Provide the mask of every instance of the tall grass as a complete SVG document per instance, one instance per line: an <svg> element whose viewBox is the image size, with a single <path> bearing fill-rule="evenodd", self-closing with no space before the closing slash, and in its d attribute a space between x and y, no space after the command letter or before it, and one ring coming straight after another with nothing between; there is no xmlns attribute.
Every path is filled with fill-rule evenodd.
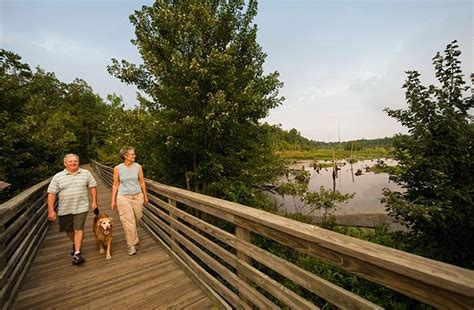
<svg viewBox="0 0 474 310"><path fill-rule="evenodd" d="M312 149L314 150L302 151L296 151L288 150L276 152L278 156L284 159L311 160L332 160L332 149ZM352 152L353 159L360 160L364 160L382 158L386 158L390 157L390 151L385 148L368 148L361 150ZM336 149L335 154L337 159L350 159L350 150Z"/></svg>

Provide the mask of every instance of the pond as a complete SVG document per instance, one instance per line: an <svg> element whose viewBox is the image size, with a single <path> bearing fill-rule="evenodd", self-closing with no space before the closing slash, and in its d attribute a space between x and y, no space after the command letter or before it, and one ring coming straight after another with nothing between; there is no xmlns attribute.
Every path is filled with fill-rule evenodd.
<svg viewBox="0 0 474 310"><path fill-rule="evenodd" d="M332 167L317 169L313 168L314 161L308 160L293 162L288 168L291 170L304 170L310 173L309 185L309 189L316 192L322 186L327 189L333 189L333 185L340 193L355 193L355 197L348 201L346 204L340 205L335 213L339 221L360 222L362 226L373 226L378 223L393 221L387 217L384 205L379 201L383 197L382 193L383 187L392 190L402 191L400 186L390 181L387 173L375 173L370 171L370 167L374 166L378 160L369 160L359 161L351 165L346 161L338 162L339 169L335 184L333 184L332 171ZM300 203L289 196L282 197L273 193L272 195L279 206L287 211L292 212L296 210L295 204ZM396 162L392 160L384 160L387 165L396 165ZM312 214L317 217L322 215L321 211ZM333 164L329 162L316 162L323 164ZM367 221L371 225L364 225ZM360 175L355 174L359 170ZM292 178L291 173L289 178Z"/></svg>

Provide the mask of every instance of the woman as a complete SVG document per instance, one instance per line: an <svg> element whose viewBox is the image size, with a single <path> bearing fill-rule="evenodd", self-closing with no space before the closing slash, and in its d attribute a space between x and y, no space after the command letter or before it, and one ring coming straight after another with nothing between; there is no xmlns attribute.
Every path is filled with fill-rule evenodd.
<svg viewBox="0 0 474 310"><path fill-rule="evenodd" d="M111 207L113 211L117 208L119 213L120 220L125 233L128 255L134 255L137 251L136 247L139 241L137 227L137 225L143 214L143 208L148 202L148 196L141 165L135 163L136 154L134 148L129 146L125 146L120 151L120 156L124 162L114 167L114 173L112 191Z"/></svg>

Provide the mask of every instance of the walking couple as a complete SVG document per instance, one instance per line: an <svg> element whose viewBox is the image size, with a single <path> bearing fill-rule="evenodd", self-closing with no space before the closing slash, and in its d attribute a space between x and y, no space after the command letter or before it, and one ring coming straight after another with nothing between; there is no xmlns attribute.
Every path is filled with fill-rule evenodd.
<svg viewBox="0 0 474 310"><path fill-rule="evenodd" d="M65 169L54 176L48 187L48 219L53 223L58 216L59 222L59 232L65 232L72 242L72 264L79 265L86 261L81 254L81 249L84 236L84 226L89 208L89 191L92 199L91 206L93 210L97 209L97 182L89 171L79 167L79 157L75 154L67 154L63 160ZM119 151L123 162L115 167L113 181L111 203L112 211L118 210L127 243L127 251L130 256L136 254L139 240L137 229L138 223L142 216L144 207L148 202L148 196L141 165L135 163L135 148L126 145ZM58 204L57 215L54 206L58 195Z"/></svg>

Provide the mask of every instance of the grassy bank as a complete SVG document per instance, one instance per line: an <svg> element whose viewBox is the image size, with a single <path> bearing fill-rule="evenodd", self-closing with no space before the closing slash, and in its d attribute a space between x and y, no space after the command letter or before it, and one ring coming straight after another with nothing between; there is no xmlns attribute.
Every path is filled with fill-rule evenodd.
<svg viewBox="0 0 474 310"><path fill-rule="evenodd" d="M289 150L277 152L277 155L284 159L309 160L332 160L333 155L332 153L332 149L314 149L307 151L293 151ZM388 149L384 148L368 148L361 150L352 152L352 157L357 160L364 160L382 158L386 158L390 156ZM335 155L337 160L344 159L350 159L351 152L347 150L339 149L335 149Z"/></svg>

